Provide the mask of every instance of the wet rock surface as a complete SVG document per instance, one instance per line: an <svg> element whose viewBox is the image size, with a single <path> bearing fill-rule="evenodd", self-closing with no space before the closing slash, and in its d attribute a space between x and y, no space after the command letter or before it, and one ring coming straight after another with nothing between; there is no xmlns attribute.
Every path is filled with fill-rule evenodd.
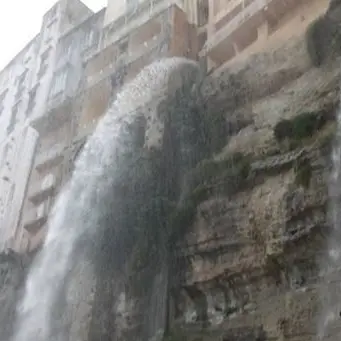
<svg viewBox="0 0 341 341"><path fill-rule="evenodd" d="M294 340L312 340L316 338L325 300L321 292L321 288L335 292L334 298L341 299L337 286L341 278L338 273L334 273L328 282L321 271L321 262L326 252L326 244L330 231L328 211L328 182L331 166L330 152L336 124L335 119L339 101L340 59L333 60L318 68L312 68L304 47L297 40L271 56L259 56L252 59L254 68L244 66L219 74L215 80L207 79L205 94L210 110L216 106L218 112L223 106L228 121L240 112L247 112L249 120L245 125L231 131L225 147L213 157L217 160L223 160L236 153L249 156L250 166L245 185L235 193L221 193L204 197L200 201L189 228L178 243L172 272L179 276L171 276L170 304L172 313L171 332L172 339L181 338L192 340L249 340L271 339ZM307 137L302 135L296 140L277 141L274 132L277 123L284 119L290 120L304 113L321 112L327 123ZM336 321L328 330L328 340L338 338L340 326ZM270 88L253 89L251 84L262 84L261 77L265 84L279 84ZM284 54L285 48L292 49L294 55L300 52L300 58L291 58L291 54ZM262 60L271 60L269 69L263 72ZM277 67L283 71L273 70Z"/></svg>

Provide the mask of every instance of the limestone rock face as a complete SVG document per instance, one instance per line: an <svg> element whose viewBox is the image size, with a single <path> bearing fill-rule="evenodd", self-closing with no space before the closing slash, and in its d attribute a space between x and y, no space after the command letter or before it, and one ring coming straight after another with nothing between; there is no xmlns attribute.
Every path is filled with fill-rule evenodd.
<svg viewBox="0 0 341 341"><path fill-rule="evenodd" d="M268 337L285 337L290 339L297 335L304 337L314 334L318 316L317 304L318 298L316 287L319 281L318 274L318 257L323 252L324 237L328 230L326 213L327 193L325 183L321 182L321 177L327 176L321 168L313 175L311 188L307 190L295 186L292 172L271 177L252 189L234 197L232 201L224 198L215 198L200 205L193 228L187 238L187 244L179 250L178 255L186 266L180 270L186 273L182 282L174 284L173 297L177 320L189 328L205 322L224 338L227 328L230 332L236 328L262 328ZM281 322L286 323L283 331Z"/></svg>
<svg viewBox="0 0 341 341"><path fill-rule="evenodd" d="M212 179L203 181L200 190L205 189L206 196L201 196L189 228L177 242L172 271L178 276L172 276L170 295L171 326L169 335L185 336L187 340L233 339L238 340L278 339L285 340L314 340L317 334L324 303L321 287L335 292L334 298L341 298L338 288L340 276L337 272L327 282L320 267L326 251L326 241L330 231L328 212L328 182L331 166L331 143L335 129L339 98L340 59L332 61L319 68L312 68L303 45L297 40L271 56L259 56L252 59L253 67L248 68L246 64L217 75L215 81L206 79L204 97L211 112L220 111L222 103L227 121L232 120L241 112L248 112L248 119L245 125L231 131L226 144L212 159L222 161L232 155L241 154L248 157L249 166L245 184L236 192L211 190ZM293 120L297 117L319 112L328 123L311 135L292 140L278 141L273 130L281 120ZM328 332L328 340L339 338L340 323L335 322ZM271 88L255 89L252 84L262 84L261 77L266 85L274 81L277 85ZM267 60L273 58L269 68L265 73L257 73L264 68L261 59ZM293 54L300 54L299 60L283 52L294 47ZM214 188L224 188L224 177L220 177ZM281 78L276 78L279 73L278 69L286 70ZM199 193L197 187L192 195ZM226 167L225 174L231 170Z"/></svg>

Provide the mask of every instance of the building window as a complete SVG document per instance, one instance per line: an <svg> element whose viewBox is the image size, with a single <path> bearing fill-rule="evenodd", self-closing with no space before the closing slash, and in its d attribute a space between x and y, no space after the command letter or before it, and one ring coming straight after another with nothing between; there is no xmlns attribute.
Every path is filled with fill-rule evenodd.
<svg viewBox="0 0 341 341"><path fill-rule="evenodd" d="M95 40L95 32L93 31L88 32L86 35L85 34L83 45L84 49L86 49L92 46L93 44L94 46Z"/></svg>
<svg viewBox="0 0 341 341"><path fill-rule="evenodd" d="M1 115L4 109L5 102L6 96L8 92L8 89L7 89L1 93L0 96L0 115Z"/></svg>
<svg viewBox="0 0 341 341"><path fill-rule="evenodd" d="M10 134L14 129L15 125L17 121L17 118L19 110L21 105L21 101L18 101L13 108L10 122L7 128L7 133Z"/></svg>
<svg viewBox="0 0 341 341"><path fill-rule="evenodd" d="M119 53L119 55L124 54L128 51L128 38L123 38L125 39L122 39L119 43L118 47Z"/></svg>
<svg viewBox="0 0 341 341"><path fill-rule="evenodd" d="M64 91L66 86L67 76L67 71L63 70L55 75L53 84L51 90L50 97L53 97Z"/></svg>
<svg viewBox="0 0 341 341"><path fill-rule="evenodd" d="M46 73L48 66L48 60L50 52L50 48L44 52L41 56L40 69L39 67L38 76L40 78Z"/></svg>
<svg viewBox="0 0 341 341"><path fill-rule="evenodd" d="M29 98L27 110L29 114L31 112L35 105L36 100L36 96L39 85L39 82L29 93Z"/></svg>
<svg viewBox="0 0 341 341"><path fill-rule="evenodd" d="M17 79L17 91L15 97L15 99L16 101L20 99L22 96L25 89L25 83L27 76L27 72L28 74L27 68Z"/></svg>
<svg viewBox="0 0 341 341"><path fill-rule="evenodd" d="M86 141L84 142L79 146L74 155L72 161L73 164L75 164L75 163L83 150L85 145Z"/></svg>
<svg viewBox="0 0 341 341"><path fill-rule="evenodd" d="M64 47L63 51L64 55L62 57L66 59L67 60L69 60L72 56L73 47L72 43L70 43Z"/></svg>
<svg viewBox="0 0 341 341"><path fill-rule="evenodd" d="M203 32L198 36L199 50L200 51L204 46L207 40L207 32L205 32L207 31Z"/></svg>
<svg viewBox="0 0 341 341"><path fill-rule="evenodd" d="M15 189L15 185L12 185L11 188L8 199L8 204L11 204L13 200L14 196Z"/></svg>
<svg viewBox="0 0 341 341"><path fill-rule="evenodd" d="M1 168L3 168L5 164L5 162L7 158L9 146L8 143L7 143L4 148L3 150L1 164Z"/></svg>
<svg viewBox="0 0 341 341"><path fill-rule="evenodd" d="M198 18L198 26L200 27L205 25L208 23L209 15L209 7L208 0L200 0L197 2Z"/></svg>
<svg viewBox="0 0 341 341"><path fill-rule="evenodd" d="M29 55L25 58L24 63L26 65L31 61L32 57Z"/></svg>

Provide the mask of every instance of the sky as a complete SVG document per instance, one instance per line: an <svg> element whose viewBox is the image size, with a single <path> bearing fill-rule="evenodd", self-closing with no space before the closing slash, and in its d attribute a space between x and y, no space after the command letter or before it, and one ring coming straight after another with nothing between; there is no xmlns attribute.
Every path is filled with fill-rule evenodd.
<svg viewBox="0 0 341 341"><path fill-rule="evenodd" d="M1 71L10 61L40 30L43 15L58 1L56 0L0 0L1 3L0 8L0 68ZM82 0L89 8L96 12L103 8L107 4L107 0Z"/></svg>

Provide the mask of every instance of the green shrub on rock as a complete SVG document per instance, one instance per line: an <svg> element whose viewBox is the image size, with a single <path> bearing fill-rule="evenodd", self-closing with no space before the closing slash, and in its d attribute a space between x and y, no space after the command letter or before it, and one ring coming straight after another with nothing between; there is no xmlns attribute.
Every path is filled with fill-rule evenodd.
<svg viewBox="0 0 341 341"><path fill-rule="evenodd" d="M301 141L301 140L312 136L316 132L324 126L327 121L326 114L324 111L319 111L315 112L305 112L298 115L292 118L291 120L285 119L282 120L277 123L274 128L274 136L277 141L281 142L286 139L294 141Z"/></svg>
<svg viewBox="0 0 341 341"><path fill-rule="evenodd" d="M317 112L309 113L311 112L305 112L293 118L292 122L293 124L293 130L292 135L294 138L299 140L305 138L310 137L324 125L326 121L323 116L323 113Z"/></svg>
<svg viewBox="0 0 341 341"><path fill-rule="evenodd" d="M293 126L291 121L286 119L283 119L275 125L274 130L274 135L277 141L281 141L292 136L292 134Z"/></svg>
<svg viewBox="0 0 341 341"><path fill-rule="evenodd" d="M275 280L277 285L281 283L281 275L285 270L283 267L283 266L276 255L266 255L265 264L265 268L268 274L274 278Z"/></svg>

